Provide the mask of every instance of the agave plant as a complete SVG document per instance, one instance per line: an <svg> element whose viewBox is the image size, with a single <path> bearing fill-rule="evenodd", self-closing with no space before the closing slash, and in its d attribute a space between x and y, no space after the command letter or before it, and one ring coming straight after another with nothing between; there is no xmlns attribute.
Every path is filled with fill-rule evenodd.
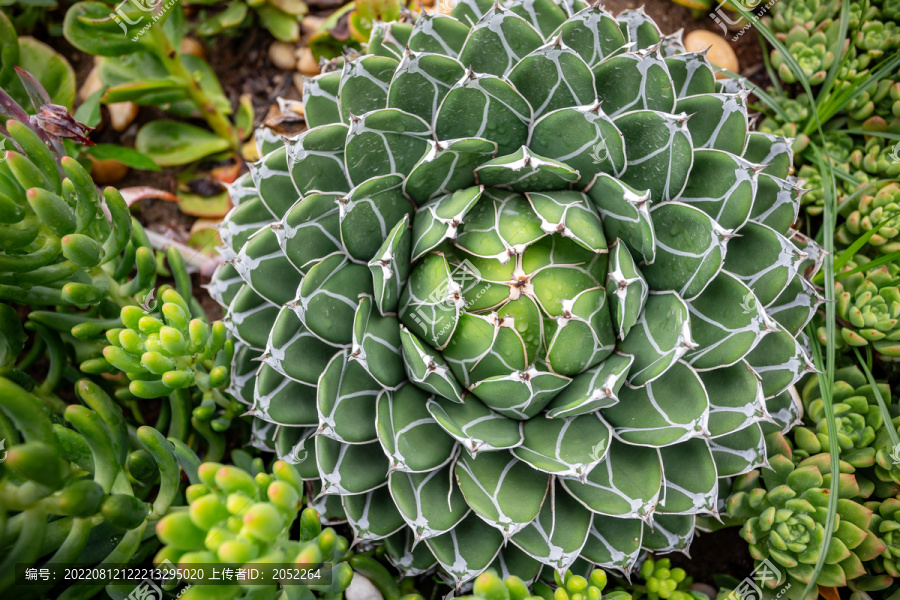
<svg viewBox="0 0 900 600"><path fill-rule="evenodd" d="M221 227L227 263L218 270L209 290L227 309L226 322L237 338L231 390L255 415L256 444L296 463L303 477L315 480L331 518L348 518L359 540L384 540L397 565L409 573L438 564L456 582L469 580L488 568L534 577L543 563L563 573L578 557L629 573L643 548L664 552L689 546L697 513L715 513L720 478L741 474L767 462L761 422L787 428L797 418L786 390L812 367L797 336L820 302L807 279L822 260L817 244L789 229L798 212L800 189L786 179L792 158L788 139L747 131L746 91L718 93L712 68L702 53L685 53L677 38L664 38L642 11L627 11L614 18L598 5L528 1L503 6L461 1L450 15L421 15L414 24L377 24L366 56L345 59L342 69L312 78L304 87L304 113L311 129L287 141L263 129L258 133L261 161L231 189L236 206Z"/></svg>
<svg viewBox="0 0 900 600"><path fill-rule="evenodd" d="M751 555L758 561L771 560L777 575L764 583L771 589L782 589L786 582L790 584L785 595L792 600L815 598L818 594L814 585L809 595L802 596L806 585L812 579L820 554L826 553L824 565L815 581L819 586L832 587L846 586L848 581L866 575L863 563L881 555L886 547L869 528L874 512L854 500L860 492L855 476L849 473L840 473L839 496L833 536L828 547L824 545L829 494L819 464L828 465L828 454L820 455L825 461L812 457L795 466L790 458L780 453L770 458L772 470L751 472L736 479L732 495L728 500L729 515L744 521L740 535L748 542Z"/></svg>

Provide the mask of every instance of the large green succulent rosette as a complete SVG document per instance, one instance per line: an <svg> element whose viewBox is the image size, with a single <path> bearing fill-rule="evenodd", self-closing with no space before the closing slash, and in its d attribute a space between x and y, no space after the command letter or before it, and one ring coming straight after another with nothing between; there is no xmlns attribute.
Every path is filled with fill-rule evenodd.
<svg viewBox="0 0 900 600"><path fill-rule="evenodd" d="M641 10L613 17L597 5L536 0L496 6L489 2L461 1L450 15L419 15L413 23L377 24L366 55L349 57L304 85L303 109L310 129L286 141L264 129L257 134L262 160L231 188L236 206L221 227L227 261L210 285L237 340L231 389L255 417L256 444L292 461L322 496L318 505L330 518L347 518L359 540L384 541L396 564L408 574L438 566L455 582L470 580L488 568L529 578L545 564L563 573L577 558L630 573L642 548L662 552L688 547L697 514L716 514L720 480L767 464L763 430L787 430L798 417L788 390L811 367L798 336L821 301L807 278L822 262L818 245L793 231L801 190L789 177L790 140L747 130L746 89L718 87L703 53L685 53L678 37L665 38Z"/></svg>

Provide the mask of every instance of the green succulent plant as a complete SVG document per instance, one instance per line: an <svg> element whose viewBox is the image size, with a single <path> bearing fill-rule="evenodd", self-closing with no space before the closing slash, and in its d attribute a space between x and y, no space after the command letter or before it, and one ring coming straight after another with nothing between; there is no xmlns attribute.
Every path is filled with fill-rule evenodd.
<svg viewBox="0 0 900 600"><path fill-rule="evenodd" d="M848 23L849 27L849 31L857 31L861 24L873 19L877 16L878 9L866 2L851 2L849 6L849 18Z"/></svg>
<svg viewBox="0 0 900 600"><path fill-rule="evenodd" d="M835 297L837 304L838 336L835 342L838 347L871 345L881 358L888 361L896 361L900 354L900 288L897 283L900 265L889 263L879 267L862 270L841 278L835 282ZM841 272L847 272L866 265L871 259L857 254L853 260L847 262ZM826 344L825 327L819 327L818 336L821 343Z"/></svg>
<svg viewBox="0 0 900 600"><path fill-rule="evenodd" d="M900 84L891 79L882 79L870 90L866 90L852 100L847 106L846 111L849 116L856 121L864 121L875 115L900 117ZM868 71L863 71L863 74L868 74ZM843 77L843 72L838 75Z"/></svg>
<svg viewBox="0 0 900 600"><path fill-rule="evenodd" d="M254 415L255 444L296 461L303 477L315 481L323 512L347 518L360 540L383 541L403 572L418 572L438 564L456 582L470 580L491 566L504 575L513 563L523 579L537 574L542 563L563 573L577 558L630 573L643 548L664 551L688 546L697 513L716 513L719 480L765 464L764 420L786 430L796 419L786 389L812 368L797 336L821 300L800 273L815 273L821 258L817 244L793 231L801 190L786 179L792 158L788 139L747 131L746 90L717 94L712 69L702 53L684 53L676 38L665 38L640 10L613 17L597 5L528 1L504 7L472 1L458 3L452 15L420 15L415 23L375 24L367 55L345 59L342 69L312 78L304 87L304 113L310 129L286 143L267 129L257 132L262 160L230 189L236 206L221 226L226 260L209 286L237 340L230 390ZM690 474L672 465L694 464Z"/></svg>
<svg viewBox="0 0 900 600"><path fill-rule="evenodd" d="M875 532L884 545L884 551L875 561L874 575L885 574L891 579L900 577L900 498L888 498L883 501L868 503L867 506L873 510L873 517L870 526L870 530ZM880 580L877 587L881 587L886 581Z"/></svg>
<svg viewBox="0 0 900 600"><path fill-rule="evenodd" d="M169 435L183 440L190 420L211 445L211 452L206 455L208 460L218 460L224 452L224 440L215 433L227 430L240 405L228 397L224 391L229 382L229 369L233 354L233 342L227 339L227 331L221 320L209 324L202 312L199 318L190 318L199 311L197 307L192 308L174 288L160 287L160 303L149 293L147 304L140 307L131 305L121 308L119 326L105 331L107 344L102 350L102 356L86 360L79 366L84 373L124 373L130 383L116 392L120 400L147 399L168 397L171 415ZM78 325L72 331L78 337L98 336L103 333L92 327L90 332L82 331L83 325ZM174 249L169 249L170 260L178 256Z"/></svg>
<svg viewBox="0 0 900 600"><path fill-rule="evenodd" d="M589 600L632 600L632 595L626 591L615 589L603 593L608 583L608 576L602 569L594 568L585 576L574 574L570 571L563 573L553 572L553 581L556 587L552 587L541 581L535 582L534 591L537 596L546 600L577 600L581 598ZM476 580L474 592L477 597L491 598L488 593L496 588L496 582L499 578L491 570L479 576ZM520 595L516 590L521 590L519 578L512 576L506 578L503 582L509 590L510 600ZM482 581L482 586L478 586L478 581ZM534 596L530 599L535 600Z"/></svg>
<svg viewBox="0 0 900 600"><path fill-rule="evenodd" d="M892 181L872 194L860 197L858 207L849 214L835 232L835 240L845 246L850 246L859 238L874 229L878 229L866 242L872 251L882 254L889 254L900 250L900 228L900 184Z"/></svg>
<svg viewBox="0 0 900 600"><path fill-rule="evenodd" d="M638 573L639 577L645 581L642 587L636 586L636 590L641 590L636 596L636 600L640 600L644 598L648 600L703 600L706 596L689 590L691 580L682 568L671 568L671 562L669 558L658 559L648 556L643 563Z"/></svg>
<svg viewBox="0 0 900 600"><path fill-rule="evenodd" d="M900 175L900 161L895 159L897 152L889 139L887 144L882 144L881 139L873 136L862 148L856 148L851 155L850 163L854 168L862 170L866 173L878 176L885 179L896 178Z"/></svg>
<svg viewBox="0 0 900 600"><path fill-rule="evenodd" d="M876 438L873 444L876 450L874 471L876 488L874 496L878 498L887 498L900 495L900 451L893 442L889 430L891 426L895 432L900 433L900 417L894 417L890 423L886 423L876 434ZM890 395L884 395L885 400L890 402Z"/></svg>
<svg viewBox="0 0 900 600"><path fill-rule="evenodd" d="M896 0L881 0L872 2L877 6L880 18L887 20L896 21L900 15L900 1Z"/></svg>
<svg viewBox="0 0 900 600"><path fill-rule="evenodd" d="M119 293L118 286L112 284L121 254L130 240L133 225L125 201L115 188L106 188L101 196L86 170L75 160L66 156L58 139L50 145L50 135L35 125L30 125L26 114L11 110L18 119L9 119L0 135L6 149L0 164L0 271L0 301L37 306L71 306L84 307L99 303L109 295ZM104 201L111 215L111 222L105 218L101 207Z"/></svg>
<svg viewBox="0 0 900 600"><path fill-rule="evenodd" d="M191 0L189 5L197 9L196 19L199 23L195 30L198 35L206 37L213 36L246 23L251 7L263 27L277 39L286 42L297 42L300 38L300 21L309 11L308 6L301 0L252 0L248 2L244 0L231 0L223 4L215 1L207 0ZM213 7L207 10L207 6Z"/></svg>
<svg viewBox="0 0 900 600"><path fill-rule="evenodd" d="M834 60L834 53L829 50L829 43L824 32L818 31L811 33L801 26L795 26L787 35L784 41L785 45L805 75L810 85L820 85L825 79L827 72ZM780 78L787 83L797 83L797 77L788 65L780 51L772 50L771 57L772 65L777 71Z"/></svg>
<svg viewBox="0 0 900 600"><path fill-rule="evenodd" d="M347 561L349 542L330 528L322 529L319 513L309 506L302 511L303 481L293 466L283 461L276 461L270 474L260 470L255 476L236 466L204 461L196 470L196 480L185 492L190 507L185 511L173 512L156 523L156 534L165 545L154 558L156 565L167 561L185 568L193 564L234 566L265 563L292 564L331 569L329 583L318 584L312 578L308 586L291 586L297 599L314 598L312 591L320 592L324 598L340 599L354 572ZM256 579L227 586L190 586L179 597L190 600L276 597L279 582L271 579ZM290 530L299 517L299 540L291 539ZM328 580L319 572L322 581Z"/></svg>
<svg viewBox="0 0 900 600"><path fill-rule="evenodd" d="M884 53L900 46L900 29L898 29L897 24L891 21L884 22L880 21L870 21L863 24L856 34L854 39L854 43L858 49L865 52L872 58L880 58Z"/></svg>
<svg viewBox="0 0 900 600"><path fill-rule="evenodd" d="M873 443L877 432L883 425L884 420L871 385L858 367L852 366L836 370L832 392L832 401L841 459L857 468L874 466L875 450ZM824 406L818 376L812 376L803 388L801 397L805 411L804 419L812 425L793 429L793 439L798 449L797 455L802 457L815 455L829 450L828 423L824 413ZM883 398L890 399L890 387L886 383L877 385Z"/></svg>
<svg viewBox="0 0 900 600"><path fill-rule="evenodd" d="M785 33L798 26L807 29L812 30L833 17L840 6L840 2L833 0L792 0L791 2L779 3L774 3L771 7L770 17L766 16L765 21L776 32Z"/></svg>
<svg viewBox="0 0 900 600"><path fill-rule="evenodd" d="M180 473L174 450L161 434L152 427L128 428L119 408L101 388L86 380L75 383L75 392L82 403L67 405L59 416L53 413L44 401L0 377L0 434L6 443L0 478L0 506L6 526L0 540L3 572L0 576L0 593L9 594L13 588L17 598L60 598L64 589L51 582L42 586L13 586L17 564L63 565L78 562L138 563L150 557L156 545L146 534L179 496ZM92 597L103 589L103 583L90 584L78 591Z"/></svg>
<svg viewBox="0 0 900 600"><path fill-rule="evenodd" d="M494 570L488 570L479 575L474 581L471 595L463 596L459 600L485 600L489 599L504 600L539 600L542 596L532 595L527 583L515 576L510 576L502 580Z"/></svg>
<svg viewBox="0 0 900 600"><path fill-rule="evenodd" d="M85 136L89 130L73 119L63 107L53 104L41 84L28 73L16 70L36 114L31 116L1 88L0 115L8 117L0 128L0 313L2 336L0 360L1 373L31 391L37 383L25 372L49 349L50 367L40 387L42 394L51 394L60 383L69 361L64 337L75 324L87 323L86 327L111 326L120 306L134 302L130 297L151 285L156 273L155 257L142 228L131 216L123 196L112 187L99 193L87 171L74 159L67 155L62 141L71 139L84 144L91 143ZM12 306L27 306L36 309L25 322ZM18 357L28 346L25 328L38 334L20 361Z"/></svg>
<svg viewBox="0 0 900 600"><path fill-rule="evenodd" d="M769 560L775 568L771 578L764 582L769 589L777 590L789 583L785 596L794 600L814 599L819 595L814 585L809 595L804 597L803 592L813 575L816 564L822 552L826 554L824 567L815 581L821 587L845 587L849 581L867 574L862 562L874 559L884 551L884 545L869 528L873 512L854 500L860 491L855 478L851 473L840 473L839 494L834 534L828 547L823 547L829 492L825 479L817 464L828 464L813 456L795 466L790 457L777 453L770 458L771 471L755 471L741 476L735 480L732 494L727 501L729 515L744 522L740 535L748 542L750 553L756 561Z"/></svg>
<svg viewBox="0 0 900 600"><path fill-rule="evenodd" d="M833 84L835 92L845 92L853 88L863 82L870 74L868 68L872 61L872 57L866 53L860 53L855 46L850 46L847 50L846 54L841 64L838 69L837 76ZM860 99L868 95L868 90L858 97L854 99L848 104L848 108L855 105L861 101Z"/></svg>

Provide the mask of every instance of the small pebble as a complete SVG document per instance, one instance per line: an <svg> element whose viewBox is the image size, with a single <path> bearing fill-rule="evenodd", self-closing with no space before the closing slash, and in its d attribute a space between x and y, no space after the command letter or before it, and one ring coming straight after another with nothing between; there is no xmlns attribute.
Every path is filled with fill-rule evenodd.
<svg viewBox="0 0 900 600"><path fill-rule="evenodd" d="M293 74L293 83L298 93L300 93L302 98L303 89L304 85L304 76L299 72Z"/></svg>
<svg viewBox="0 0 900 600"><path fill-rule="evenodd" d="M260 158L256 144L254 140L251 140L244 143L241 148L241 155L244 160L252 163L258 161Z"/></svg>
<svg viewBox="0 0 900 600"><path fill-rule="evenodd" d="M691 585L690 590L698 592L707 595L710 599L714 599L717 595L716 589L712 586L708 584L699 582Z"/></svg>
<svg viewBox="0 0 900 600"><path fill-rule="evenodd" d="M134 120L137 116L140 107L133 102L127 101L108 104L107 106L110 116L110 123L114 130L121 132L125 130Z"/></svg>
<svg viewBox="0 0 900 600"><path fill-rule="evenodd" d="M319 74L320 70L318 62L315 59L312 52L309 48L302 48L299 53L299 59L298 70L304 75L311 77Z"/></svg>
<svg viewBox="0 0 900 600"><path fill-rule="evenodd" d="M85 80L78 92L79 99L83 102L87 100L92 95L103 87L103 85L98 72L98 67L95 65L91 70Z"/></svg>
<svg viewBox="0 0 900 600"><path fill-rule="evenodd" d="M135 103L129 101L109 104L107 106L110 118L110 123L116 131L124 131L134 120L138 114L139 108ZM78 92L79 99L83 102L96 92L104 87L99 75L99 63L95 59L95 64L82 85Z"/></svg>
<svg viewBox="0 0 900 600"><path fill-rule="evenodd" d="M346 600L383 600L383 596L375 586L366 578L358 573L354 572L352 579L344 594Z"/></svg>
<svg viewBox="0 0 900 600"><path fill-rule="evenodd" d="M130 168L120 162L112 159L100 160L88 155L92 164L91 172L91 176L95 182L100 185L108 185L119 181L124 178Z"/></svg>
<svg viewBox="0 0 900 600"><path fill-rule="evenodd" d="M319 29L324 22L325 19L316 16L308 15L302 19L301 24L303 32L306 36L310 35Z"/></svg>
<svg viewBox="0 0 900 600"><path fill-rule="evenodd" d="M694 30L686 35L684 39L685 48L689 52L697 52L709 49L706 56L714 66L726 69L734 73L739 73L739 66L737 56L728 42L722 37L716 33L704 30ZM717 79L728 78L726 74L717 72Z"/></svg>
<svg viewBox="0 0 900 600"><path fill-rule="evenodd" d="M196 39L189 37L182 38L181 47L181 53L191 55L205 59L206 57L206 53L202 44Z"/></svg>
<svg viewBox="0 0 900 600"><path fill-rule="evenodd" d="M294 70L297 65L297 59L295 55L295 48L293 44L280 41L275 41L269 46L268 55L270 60L277 68L288 71Z"/></svg>

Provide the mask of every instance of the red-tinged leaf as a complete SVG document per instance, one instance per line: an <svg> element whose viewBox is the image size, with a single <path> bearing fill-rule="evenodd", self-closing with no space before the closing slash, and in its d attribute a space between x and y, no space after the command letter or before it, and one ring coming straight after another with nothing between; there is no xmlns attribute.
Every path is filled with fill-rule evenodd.
<svg viewBox="0 0 900 600"><path fill-rule="evenodd" d="M838 592L837 588L831 587L818 586L819 593L821 597L827 600L840 600L840 596Z"/></svg>
<svg viewBox="0 0 900 600"><path fill-rule="evenodd" d="M155 188L147 186L136 186L121 189L119 190L129 207L135 203L145 199L152 198L162 199L167 201L180 202L180 198L174 194Z"/></svg>
<svg viewBox="0 0 900 600"><path fill-rule="evenodd" d="M866 131L879 132L886 132L888 129L888 125L885 119L876 115L867 119L862 123L861 128Z"/></svg>
<svg viewBox="0 0 900 600"><path fill-rule="evenodd" d="M241 173L242 163L235 154L235 161L231 164L215 168L211 170L210 174L215 180L225 184L230 184L234 182Z"/></svg>
<svg viewBox="0 0 900 600"><path fill-rule="evenodd" d="M18 66L13 66L16 72L34 106L35 110L39 111L42 105L51 104L52 101L48 93L38 80L25 70Z"/></svg>
<svg viewBox="0 0 900 600"><path fill-rule="evenodd" d="M191 193L180 192L180 199L179 210L183 213L192 216L211 219L220 218L224 217L232 207L229 195L224 191L213 196L206 197Z"/></svg>

